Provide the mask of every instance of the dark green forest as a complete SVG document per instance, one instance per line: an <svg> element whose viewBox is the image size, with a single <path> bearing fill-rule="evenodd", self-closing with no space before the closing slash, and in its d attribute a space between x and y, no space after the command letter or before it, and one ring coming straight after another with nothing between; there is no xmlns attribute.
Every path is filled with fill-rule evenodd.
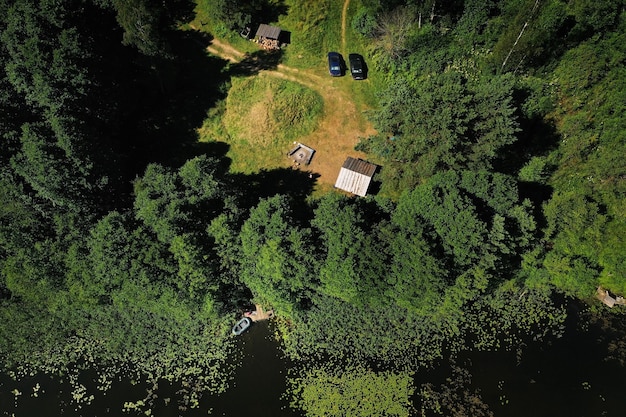
<svg viewBox="0 0 626 417"><path fill-rule="evenodd" d="M380 165L378 193L361 199L334 192L312 198L313 181L303 171L277 170L246 175L230 172L225 138L199 144L196 132L209 111L226 97L229 86L228 63L204 52L211 34L181 29L200 9L214 11L214 18L233 28L260 9L296 13L282 2L105 0L0 0L0 362L6 372L70 374L80 367L98 367L105 378L128 371L142 379L185 382L185 401L192 406L202 394L226 390L232 323L255 302L274 309L278 331L289 359L302 361L301 385L294 381L299 406L313 416L333 398L312 389L342 383L357 391L362 384L377 384L415 394L405 375L466 350L518 349L523 338L555 338L562 330L569 302L585 303L599 315L621 316L620 306L607 310L595 297L599 285L618 296L626 294L626 8L624 0L361 0L348 25L368 46L370 73L381 79L376 108L367 113L378 134L361 139L357 147ZM339 368L317 366L312 357L346 365ZM378 415L376 410L362 409L358 415ZM371 363L386 371L373 373Z"/></svg>

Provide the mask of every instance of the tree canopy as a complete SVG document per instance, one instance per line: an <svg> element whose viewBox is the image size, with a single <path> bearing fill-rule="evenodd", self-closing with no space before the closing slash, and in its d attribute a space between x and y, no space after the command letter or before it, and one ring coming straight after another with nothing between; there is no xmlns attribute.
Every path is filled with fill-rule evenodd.
<svg viewBox="0 0 626 417"><path fill-rule="evenodd" d="M272 116L280 130L288 130L298 120L305 124L280 136L290 140L311 131L307 110L323 116L321 97L311 93L303 105L298 84L264 83L254 73L239 74L228 63L206 55L207 33L188 29L194 5L185 0L149 1L143 0L0 1L0 365L36 371L67 368L76 363L130 364L152 381L168 380L209 393L226 389L231 322L254 302L275 310L285 352L301 365L302 374L292 378L293 404L309 415L411 415L412 375L420 367L467 349L519 346L525 334L540 339L561 331L566 313L559 300L563 294L591 303L599 285L617 295L626 295L626 185L624 104L626 100L626 14L624 1L505 0L501 1L360 0L349 14L347 41L363 47L373 79L346 87L373 123L376 133L361 139L357 147L381 167L376 194L361 199L319 186L307 173L286 169L234 172L226 155L230 138L226 129L215 129L215 143L198 143L197 132L206 117L227 106L231 77L251 77L231 84L278 90L297 112L296 120L278 106ZM301 67L321 60L309 51L339 43L338 29L326 30L339 11L325 2L304 2L298 10L288 1L199 1L196 9L211 13L222 33L249 23L254 15L273 23L283 16L307 37L285 55ZM479 395L462 396L457 387L425 384L421 392L432 408L448 409L456 397L488 416ZM256 129L246 117L236 117L242 136ZM319 367L314 361L321 358L350 365ZM460 384L469 384L466 374L456 372Z"/></svg>

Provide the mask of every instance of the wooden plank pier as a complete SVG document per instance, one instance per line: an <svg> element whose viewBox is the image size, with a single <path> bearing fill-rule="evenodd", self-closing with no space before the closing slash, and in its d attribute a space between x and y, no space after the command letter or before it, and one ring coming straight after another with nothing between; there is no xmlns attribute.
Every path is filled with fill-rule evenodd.
<svg viewBox="0 0 626 417"><path fill-rule="evenodd" d="M260 321L267 320L275 316L273 310L264 310L260 304L256 304L255 307L256 309L253 311L244 313L244 316L249 318L255 322Z"/></svg>

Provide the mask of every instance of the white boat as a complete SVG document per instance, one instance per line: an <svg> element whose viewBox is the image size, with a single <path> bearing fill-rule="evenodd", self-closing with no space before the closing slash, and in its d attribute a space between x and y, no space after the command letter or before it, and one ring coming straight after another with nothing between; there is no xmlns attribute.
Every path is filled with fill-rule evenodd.
<svg viewBox="0 0 626 417"><path fill-rule="evenodd" d="M234 327L233 326L232 333L235 335L239 335L241 334L249 328L252 322L248 317L245 317L238 321Z"/></svg>

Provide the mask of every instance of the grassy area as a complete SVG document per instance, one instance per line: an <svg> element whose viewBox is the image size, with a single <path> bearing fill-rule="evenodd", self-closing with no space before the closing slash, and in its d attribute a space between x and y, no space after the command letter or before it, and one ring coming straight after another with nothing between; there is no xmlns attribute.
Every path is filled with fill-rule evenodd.
<svg viewBox="0 0 626 417"><path fill-rule="evenodd" d="M370 68L369 79L362 81L353 81L348 71L345 77L333 78L328 75L326 53L333 50L343 53L346 61L350 52L361 53L369 64L368 41L352 29L353 17L361 6L361 0L350 0L346 21L345 42L342 38L342 17L343 1L317 0L285 0L287 14L280 16L277 22L270 22L291 33L291 42L283 51L281 62L285 65L302 71L283 70L283 76L304 80L306 84L323 82L314 88L317 92L297 83L284 80L263 72L243 78L233 75L231 88L226 99L211 111L199 132L200 140L205 142L216 141L229 143L229 156L232 161L231 169L236 172L252 173L264 169L289 166L289 161L284 155L294 140L307 140L306 136L314 130L320 120L325 121L323 100L349 100L356 108L356 112L347 112L346 116L350 118L333 121L338 127L349 121L353 130L367 131L367 111L377 107L377 93L382 87L382 79ZM243 52L252 52L260 50L256 44L245 40L235 31L225 29L210 12L210 0L199 0L193 26L231 44L235 48ZM316 194L331 191L317 187ZM345 135L347 139L358 137L351 132Z"/></svg>
<svg viewBox="0 0 626 417"><path fill-rule="evenodd" d="M289 13L281 18L278 23L283 28L290 31L292 43L286 48L283 62L287 65L299 68L316 70L319 75L327 75L327 66L326 53L332 50L343 53L346 61L349 53L358 53L364 56L366 62L370 62L369 55L368 40L355 32L352 28L352 19L361 5L361 0L351 0L348 9L346 24L346 47L344 52L341 36L342 1L324 1L308 0L303 2L296 0L288 0ZM369 79L361 82L353 82L348 73L339 83L341 88L349 91L360 110L366 110L375 107L377 102L376 91L382 90L382 82L375 72L371 70Z"/></svg>
<svg viewBox="0 0 626 417"><path fill-rule="evenodd" d="M239 172L257 172L261 167L266 168L285 166L288 162L284 155L293 140L310 133L317 125L323 110L323 100L316 92L297 83L275 78L266 74L262 74L251 78L234 78L226 101L210 113L200 132L200 141L227 140L230 146L229 157L233 160L232 170Z"/></svg>
<svg viewBox="0 0 626 417"><path fill-rule="evenodd" d="M341 51L341 25L342 1L318 0L285 0L289 11L287 15L280 18L278 23L280 27L291 32L291 43L286 50L284 63L290 66L309 69L317 67L321 70L326 70L326 53L332 50Z"/></svg>
<svg viewBox="0 0 626 417"><path fill-rule="evenodd" d="M348 9L346 31L346 53L358 53L362 55L369 66L369 75L367 80L350 84L350 89L355 102L363 110L374 108L377 106L377 92L384 88L383 80L373 67L370 52L370 46L371 40L365 38L352 29L352 22L354 17L361 5L361 1L357 0L351 0Z"/></svg>

